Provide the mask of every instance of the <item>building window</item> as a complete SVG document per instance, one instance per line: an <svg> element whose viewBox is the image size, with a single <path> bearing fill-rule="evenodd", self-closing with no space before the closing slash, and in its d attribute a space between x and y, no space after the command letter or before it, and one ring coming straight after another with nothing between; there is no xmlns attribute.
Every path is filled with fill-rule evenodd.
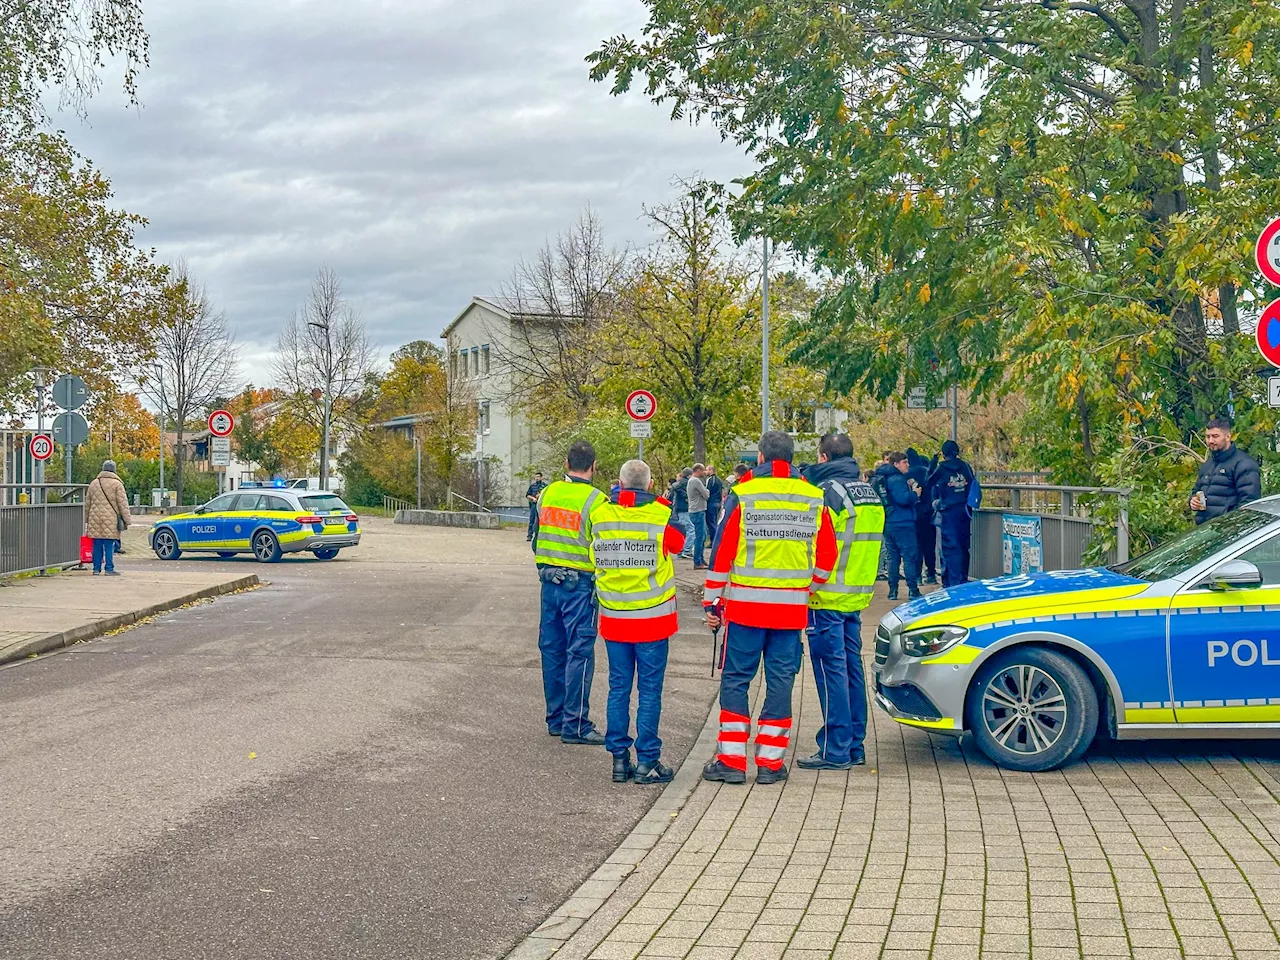
<svg viewBox="0 0 1280 960"><path fill-rule="evenodd" d="M486 344L481 347L482 371L485 376L489 375L491 370L490 361L490 346Z"/></svg>
<svg viewBox="0 0 1280 960"><path fill-rule="evenodd" d="M491 426L490 413L490 401L481 401L479 405L479 426L482 433L489 434Z"/></svg>
<svg viewBox="0 0 1280 960"><path fill-rule="evenodd" d="M472 377L477 379L480 375L480 352L479 347L471 347L472 373Z"/></svg>
<svg viewBox="0 0 1280 960"><path fill-rule="evenodd" d="M451 349L449 355L450 359L449 376L452 381L458 380L458 363L459 351Z"/></svg>

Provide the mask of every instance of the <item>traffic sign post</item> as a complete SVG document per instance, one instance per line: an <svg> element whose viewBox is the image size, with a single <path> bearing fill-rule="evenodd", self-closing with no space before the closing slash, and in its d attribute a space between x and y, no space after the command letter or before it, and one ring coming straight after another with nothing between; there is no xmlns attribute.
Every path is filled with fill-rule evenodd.
<svg viewBox="0 0 1280 960"><path fill-rule="evenodd" d="M1280 300L1275 300L1266 307L1259 318L1256 333L1256 342L1259 350L1268 363L1275 367L1280 368Z"/></svg>
<svg viewBox="0 0 1280 960"><path fill-rule="evenodd" d="M230 412L223 409L219 409L212 412L208 419L208 425L211 435L218 438L229 437L235 426L235 418Z"/></svg>
<svg viewBox="0 0 1280 960"><path fill-rule="evenodd" d="M643 459L644 445L644 439L651 436L652 432L650 421L656 413L657 405L656 397L649 390L635 390L626 398L625 409L632 421L631 428L631 436L638 440L638 459Z"/></svg>
<svg viewBox="0 0 1280 960"><path fill-rule="evenodd" d="M54 450L54 442L48 435L42 434L37 434L32 437L29 445L30 453L33 459L39 462L45 462L51 457Z"/></svg>
<svg viewBox="0 0 1280 960"><path fill-rule="evenodd" d="M84 416L77 412L63 412L54 419L51 432L53 440L63 445L64 449L65 471L66 483L70 485L72 476L72 448L87 441L89 433L89 426Z"/></svg>

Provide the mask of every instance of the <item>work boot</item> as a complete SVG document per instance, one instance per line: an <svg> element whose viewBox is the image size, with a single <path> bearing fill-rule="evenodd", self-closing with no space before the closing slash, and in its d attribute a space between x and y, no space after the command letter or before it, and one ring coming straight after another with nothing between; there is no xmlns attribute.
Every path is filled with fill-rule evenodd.
<svg viewBox="0 0 1280 960"><path fill-rule="evenodd" d="M856 747L851 750L851 759L850 766L858 766L866 764L866 760L864 748L860 747Z"/></svg>
<svg viewBox="0 0 1280 960"><path fill-rule="evenodd" d="M728 766L718 759L713 759L704 765L702 775L704 780L723 782L729 784L745 784L746 777L745 772Z"/></svg>
<svg viewBox="0 0 1280 960"><path fill-rule="evenodd" d="M776 770L764 767L758 767L756 780L757 784L766 785L788 780L788 769L784 763Z"/></svg>
<svg viewBox="0 0 1280 960"><path fill-rule="evenodd" d="M613 762L612 780L616 783L624 783L631 779L636 773L636 768L632 763L629 750L623 753L614 755Z"/></svg>
<svg viewBox="0 0 1280 960"><path fill-rule="evenodd" d="M898 600L899 596L897 587L890 589L887 595L887 600Z"/></svg>
<svg viewBox="0 0 1280 960"><path fill-rule="evenodd" d="M938 580L937 576L931 574L926 577L924 581L925 585L938 585Z"/></svg>
<svg viewBox="0 0 1280 960"><path fill-rule="evenodd" d="M639 763L634 772L634 782L638 785L660 784L670 782L674 776L674 770L662 764L659 760L652 763Z"/></svg>
<svg viewBox="0 0 1280 960"><path fill-rule="evenodd" d="M914 600L922 598L923 595L919 589L915 589L913 590L909 590L908 595L908 600Z"/></svg>
<svg viewBox="0 0 1280 960"><path fill-rule="evenodd" d="M796 765L802 769L815 770L846 770L854 765L849 762L840 762L824 758L819 752L814 755L796 760Z"/></svg>
<svg viewBox="0 0 1280 960"><path fill-rule="evenodd" d="M596 730L592 729L582 735L572 735L568 733L563 733L561 739L564 744L575 745L580 745L603 746L605 742L605 737Z"/></svg>

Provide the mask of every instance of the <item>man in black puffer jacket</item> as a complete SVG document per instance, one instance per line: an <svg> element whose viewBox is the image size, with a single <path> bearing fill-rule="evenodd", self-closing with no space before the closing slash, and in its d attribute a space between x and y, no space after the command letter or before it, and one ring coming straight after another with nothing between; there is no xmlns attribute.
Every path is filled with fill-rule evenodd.
<svg viewBox="0 0 1280 960"><path fill-rule="evenodd" d="M1205 436L1210 455L1201 467L1189 503L1195 514L1195 523L1201 524L1230 512L1251 501L1262 497L1259 465L1254 459L1233 444L1231 438L1231 422L1223 418L1214 418L1208 422Z"/></svg>

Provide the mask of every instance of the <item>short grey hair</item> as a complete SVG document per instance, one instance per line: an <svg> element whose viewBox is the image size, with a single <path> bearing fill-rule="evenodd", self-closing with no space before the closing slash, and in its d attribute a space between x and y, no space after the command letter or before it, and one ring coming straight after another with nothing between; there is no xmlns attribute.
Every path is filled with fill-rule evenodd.
<svg viewBox="0 0 1280 960"><path fill-rule="evenodd" d="M792 462L794 457L794 442L791 436L781 431L770 431L763 434L758 445L758 450L765 463L776 461Z"/></svg>
<svg viewBox="0 0 1280 960"><path fill-rule="evenodd" d="M648 464L642 460L634 459L624 463L619 472L619 479L623 488L627 489L645 491L649 489L651 478L651 470Z"/></svg>
<svg viewBox="0 0 1280 960"><path fill-rule="evenodd" d="M114 460L108 459L102 463L102 471L115 473L117 468Z"/></svg>
<svg viewBox="0 0 1280 960"><path fill-rule="evenodd" d="M681 474L682 478L688 478L692 476L693 472L693 468L687 467L682 470Z"/></svg>

